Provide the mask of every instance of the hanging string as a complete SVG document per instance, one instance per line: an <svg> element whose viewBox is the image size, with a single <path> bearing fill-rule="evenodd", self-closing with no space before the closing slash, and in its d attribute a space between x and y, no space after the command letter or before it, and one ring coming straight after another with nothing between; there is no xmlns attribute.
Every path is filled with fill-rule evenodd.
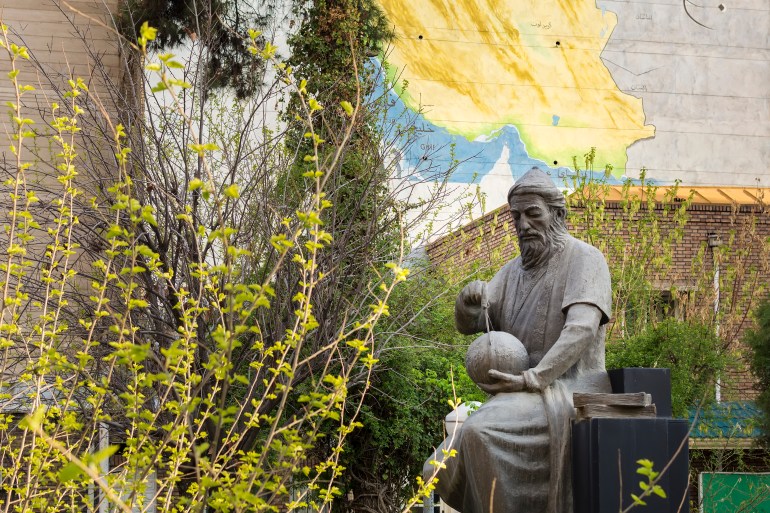
<svg viewBox="0 0 770 513"><path fill-rule="evenodd" d="M490 333L491 329L491 321L489 315L489 302L487 294L487 283L482 282L481 303L483 314L485 318L486 328L486 334ZM488 337L490 343L491 345L491 337Z"/></svg>

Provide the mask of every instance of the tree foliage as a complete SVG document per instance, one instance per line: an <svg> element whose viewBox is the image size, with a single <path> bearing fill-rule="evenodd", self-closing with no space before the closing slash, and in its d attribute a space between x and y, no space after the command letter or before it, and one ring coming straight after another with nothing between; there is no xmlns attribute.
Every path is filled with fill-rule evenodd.
<svg viewBox="0 0 770 513"><path fill-rule="evenodd" d="M678 415L685 414L684 405L697 406L701 399L695 391L707 381L721 378L723 395L734 397L740 393L729 380L731 372L746 373L747 363L738 342L749 313L765 293L767 285L762 278L770 271L770 240L763 238L757 227L758 221L769 213L761 201L750 207L733 206L728 225L714 226L716 243L712 245L703 237L698 249L691 252L691 262L681 258L682 245L700 234L690 230L689 210L693 199L693 192L684 195L678 183L668 186L657 185L647 179L643 169L639 181L626 180L619 191L620 195L612 209L606 208L610 186L607 180L608 173L593 173L594 148L585 155L585 170L576 172L569 186L575 191L567 197L573 207L569 215L573 234L599 247L607 257L613 284L613 321L607 329L608 369L621 364L638 366L666 359L674 372L678 372L673 366L681 364L687 373L702 364L718 373L712 376L694 375L697 387L674 388L674 402L679 404ZM663 353L664 346L650 343L659 336L664 336L659 327L672 333L672 344L683 349L684 359ZM706 338L703 347L695 339L708 327L714 335ZM690 358L699 350L710 351L701 363ZM633 345L640 342L653 353L647 358ZM707 399L713 398L707 386L701 389ZM686 341L686 330L692 330L693 341ZM752 215L746 215L745 208L752 208ZM713 368L706 360L718 365Z"/></svg>
<svg viewBox="0 0 770 513"><path fill-rule="evenodd" d="M61 98L44 113L52 135L30 130L21 99L35 90L17 71L7 76L18 98L10 104L15 131L11 158L3 162L2 202L8 213L2 246L0 456L6 464L0 501L6 510L93 510L106 503L122 512L154 502L161 511L265 511L327 508L340 494L345 470L340 463L349 436L360 428L363 405L383 343L378 323L390 313L389 298L409 272L398 264L402 251L397 227L405 206L382 187L387 175L379 144L368 127L369 102L358 85L353 95L319 101L312 82L275 58L276 50L253 30L239 36L260 70L272 65L275 80L244 101L215 95L200 72L209 66L206 41L192 41L191 63L167 53L154 56L147 52L158 31L142 23L137 44L146 66L145 110L124 112L127 129L77 76L64 83ZM360 172L350 183L360 185L370 175L364 210L341 216L337 206L354 209L356 196L345 199L339 171L350 166ZM293 93L291 124L265 124L265 111L280 101L282 91ZM4 26L2 42L12 68L35 56L11 40ZM352 85L363 79L354 66L337 71ZM346 239L345 227L354 225L358 237ZM51 147L53 167L40 157ZM292 134L301 134L302 145L289 144ZM122 464L106 465L119 451Z"/></svg>
<svg viewBox="0 0 770 513"><path fill-rule="evenodd" d="M139 35L141 26L146 23L158 30L158 35L150 44L151 48L159 50L176 48L192 40L204 41L208 55L204 70L207 86L215 89L230 88L241 98L255 94L258 88L264 85L257 80L262 70L263 63L248 56L246 40L243 36L248 29L265 28L277 14L276 8L269 3L262 9L257 8L254 3L237 0L128 0L121 3L121 12L117 21L119 31L132 42Z"/></svg>
<svg viewBox="0 0 770 513"><path fill-rule="evenodd" d="M694 406L703 407L713 400L713 389L718 375L724 371L726 360L720 340L711 326L692 322L680 321L669 318L649 327L636 335L608 345L606 362L608 368L638 367L667 368L671 370L672 404L673 415L687 418L689 409Z"/></svg>
<svg viewBox="0 0 770 513"><path fill-rule="evenodd" d="M372 387L363 404L361 429L352 435L343 460L346 467L347 486L356 500L337 504L340 511L365 512L399 511L403 505L416 491L415 476L421 475L424 462L442 439L444 417L452 410L448 400L464 401L483 400L486 395L469 379L464 366L465 352L472 338L458 334L454 326L454 299L461 285L437 274L436 270L417 264L418 273L394 293L391 302L391 316L380 324L380 334L386 341L378 354L379 362L372 375Z"/></svg>
<svg viewBox="0 0 770 513"><path fill-rule="evenodd" d="M369 99L370 110L355 112L362 120L353 132L343 160L330 171L329 199L336 205L327 227L340 249L329 254L341 257L328 265L340 271L327 282L330 306L327 310L331 326L372 272L372 264L384 253L397 251L403 233L408 233L407 212L419 208L429 211L431 204L396 204L392 181L392 171L383 158L404 134L388 130L383 121L387 107L386 96L377 88L383 84L382 69L370 60L392 35L380 8L373 1L318 0L295 5L295 17L303 21L290 39L291 56L287 61L297 75L305 78L316 99L324 108L314 113L318 121L317 137L328 141L349 124L349 105L357 95ZM373 351L380 362L371 377L372 388L363 400L361 429L351 434L347 452L343 455L345 492L335 503L336 509L348 511L399 511L415 491L413 483L441 428L447 398L451 397L451 387L433 388L436 383L449 383L449 366L460 364L464 355L453 347L441 354L432 347L414 348L404 335L410 325L423 322L433 299L425 290L441 293L438 282L422 273L409 288L411 293L402 293L391 304L389 320L380 324L378 346ZM287 145L298 154L307 153L312 141L288 116ZM311 164L297 161L292 174L278 185L284 198L291 198L301 176ZM301 98L291 95L288 103L291 108ZM325 158L323 148L316 158ZM355 499L351 502L347 499L349 491ZM353 70L345 75L339 70Z"/></svg>
<svg viewBox="0 0 770 513"><path fill-rule="evenodd" d="M591 171L596 148L592 148L585 156L585 170L578 168L569 185L574 192L567 197L570 206L569 219L574 236L596 246L606 257L609 265L613 290L613 312L617 319L609 328L608 339L632 336L654 322L661 289L652 285L660 282L675 294L675 284L681 278L673 274L672 263L676 244L681 241L688 220L687 211L691 198L684 201L674 201L679 192L679 185L663 188L662 200L656 199L661 187L648 180L643 172L638 183L625 179L620 194L620 216L612 219L606 208L606 198L610 189L607 174L597 175ZM631 192L634 185L642 192Z"/></svg>
<svg viewBox="0 0 770 513"><path fill-rule="evenodd" d="M393 142L384 131L381 122L386 105L384 96L375 96L375 87L383 80L381 68L370 61L371 50L380 46L391 36L383 14L373 1L319 0L295 3L294 16L302 21L297 30L289 39L291 54L287 62L298 76L304 77L319 105L327 106L313 113L319 121L315 136L323 140L332 140L350 124L349 108L356 98L367 98L369 108L356 111L357 122L344 157L331 172L329 198L336 206L330 229L332 233L340 233L337 244L356 248L351 254L357 257L335 264L357 275L362 273L361 263L369 259L363 255L372 255L400 239L402 228L389 186L390 170L384 161L384 153ZM313 143L300 125L296 125L288 114L287 146L298 154L307 153ZM297 161L293 171L282 183L282 195L290 201L299 178L313 162ZM300 97L293 93L289 98L287 113L293 112ZM337 283L344 296L345 280ZM324 148L315 158L325 158Z"/></svg>
<svg viewBox="0 0 770 513"><path fill-rule="evenodd" d="M757 380L757 387L760 392L756 402L763 412L761 424L766 444L770 436L770 300L766 299L755 311L754 315L757 324L755 328L747 332L744 339L751 350L751 369Z"/></svg>

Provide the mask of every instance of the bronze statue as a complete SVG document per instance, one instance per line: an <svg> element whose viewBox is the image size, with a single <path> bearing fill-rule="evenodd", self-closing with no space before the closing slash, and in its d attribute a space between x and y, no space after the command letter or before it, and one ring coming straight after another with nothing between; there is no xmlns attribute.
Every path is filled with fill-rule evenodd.
<svg viewBox="0 0 770 513"><path fill-rule="evenodd" d="M610 318L611 304L610 276L605 258L597 249L570 236L567 231L565 198L545 173L535 167L519 179L509 191L508 199L522 254L506 264L488 283L476 281L466 286L457 298L455 312L456 327L462 334L470 334L492 330L506 332L519 339L529 354L529 368L518 374L508 374L495 369L488 370L489 380L479 380L476 384L493 396L465 421L451 446L459 453L445 461L446 467L438 473L437 491L447 504L463 513L567 513L572 511L570 440L570 419L574 417L573 392L610 392L610 386L604 365L604 326ZM442 461L442 449L450 440L446 440L433 456ZM430 474L434 467L426 462L425 473Z"/></svg>

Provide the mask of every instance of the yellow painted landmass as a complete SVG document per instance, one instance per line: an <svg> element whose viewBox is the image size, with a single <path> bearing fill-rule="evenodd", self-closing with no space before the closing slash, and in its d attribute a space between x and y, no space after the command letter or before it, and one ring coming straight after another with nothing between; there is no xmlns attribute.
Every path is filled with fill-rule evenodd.
<svg viewBox="0 0 770 513"><path fill-rule="evenodd" d="M409 81L404 98L410 109L423 107L425 119L471 140L510 124L517 128L530 156L548 162L572 166L572 156L582 156L591 147L597 147L602 161L594 164L612 163L619 171L625 168L627 149L634 141L654 136L654 126L645 124L641 100L620 91L599 56L617 22L615 13L600 11L592 0L378 0L398 33L392 49L386 58ZM557 126L553 126L554 116L559 117Z"/></svg>

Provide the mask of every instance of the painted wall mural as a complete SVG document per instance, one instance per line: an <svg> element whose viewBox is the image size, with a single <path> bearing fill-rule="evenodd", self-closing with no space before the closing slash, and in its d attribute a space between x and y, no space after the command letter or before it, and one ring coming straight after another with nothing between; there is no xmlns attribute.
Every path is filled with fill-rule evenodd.
<svg viewBox="0 0 770 513"><path fill-rule="evenodd" d="M607 163L613 166L612 179L635 178L644 167L648 176L664 184L678 179L689 185L717 185L770 186L770 4L763 0L406 0L378 0L395 28L396 38L387 56L389 81L397 87L391 94L391 124L405 111L416 114L419 141L397 157L401 169L448 165L452 157L462 162L449 180L459 184L480 183L493 208L512 182L535 164L549 171L555 180L569 176L575 155L582 166L584 154L592 147L598 148L593 168L603 170Z"/></svg>

